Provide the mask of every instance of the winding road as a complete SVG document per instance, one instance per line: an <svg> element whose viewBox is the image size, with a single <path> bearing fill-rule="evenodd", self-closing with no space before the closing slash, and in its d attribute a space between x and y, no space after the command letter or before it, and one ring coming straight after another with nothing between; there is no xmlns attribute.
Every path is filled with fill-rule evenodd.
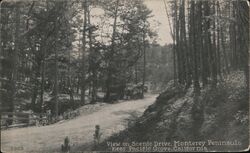
<svg viewBox="0 0 250 153"><path fill-rule="evenodd" d="M82 146L94 143L93 142L93 136L95 129L95 125L100 125L101 133L101 141L110 136L123 130L127 127L129 120L134 118L140 116L149 105L153 104L157 95L146 95L144 99L137 100L133 100L125 101L114 104L106 104L102 106L99 110L88 114L84 113L74 119L61 122L51 125L39 127L32 127L12 129L1 131L1 151L9 153L15 153L19 152L23 153L34 152L56 152L60 151L62 145L65 137L68 136L70 141L71 150L83 151Z"/></svg>

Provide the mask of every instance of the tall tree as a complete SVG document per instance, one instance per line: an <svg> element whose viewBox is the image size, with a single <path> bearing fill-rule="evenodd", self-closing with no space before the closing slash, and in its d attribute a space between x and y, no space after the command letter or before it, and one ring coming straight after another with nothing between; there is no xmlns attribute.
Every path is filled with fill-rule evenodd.
<svg viewBox="0 0 250 153"><path fill-rule="evenodd" d="M83 4L84 14L83 24L82 37L82 51L81 68L81 103L84 104L85 104L85 98L86 82L85 80L86 78L85 62L86 42L86 35L87 19L87 11L88 7L87 0L85 0L84 2L83 0L82 6Z"/></svg>
<svg viewBox="0 0 250 153"><path fill-rule="evenodd" d="M17 84L16 84L18 77L17 79L18 67L18 55L20 51L20 4L18 1L15 6L15 21L14 44L14 48L11 62L12 68L12 73L10 79L11 88L10 89L10 96L11 94L10 101L10 111L15 111L15 102L17 91ZM10 120L9 124L12 124L12 121L14 120ZM8 116L11 117L13 116Z"/></svg>
<svg viewBox="0 0 250 153"><path fill-rule="evenodd" d="M114 55L115 49L115 44L117 25L118 12L119 4L119 0L116 0L114 8L115 9L113 13L114 13L113 16L114 16L113 27L111 40L111 44L109 56L111 60L108 61L108 66L106 84L106 88L105 101L110 101L111 88L112 82L112 75L114 67L115 66L112 60Z"/></svg>

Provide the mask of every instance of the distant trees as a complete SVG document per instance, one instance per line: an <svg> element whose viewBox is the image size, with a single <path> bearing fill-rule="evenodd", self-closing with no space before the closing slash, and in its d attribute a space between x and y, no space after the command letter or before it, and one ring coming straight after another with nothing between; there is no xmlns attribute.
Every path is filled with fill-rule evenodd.
<svg viewBox="0 0 250 153"><path fill-rule="evenodd" d="M146 58L147 63L146 66L146 76L147 84L150 90L154 92L160 92L165 89L167 83L174 78L174 74L173 69L174 71L174 66L173 61L174 61L173 57L173 53L172 48L173 50L173 44L164 45L164 46L159 45L155 45L151 44L147 49Z"/></svg>
<svg viewBox="0 0 250 153"><path fill-rule="evenodd" d="M176 59L176 65L177 75L175 79L177 79L179 83L186 85L187 89L192 83L196 93L200 93L200 86L204 87L210 83L215 88L219 79L222 79L222 74L226 74L230 71L239 69L245 71L246 77L246 82L249 86L248 77L249 79L249 70L247 64L248 55L249 27L249 23L248 19L249 15L249 9L247 6L247 2L243 0L237 1L191 1L178 0L171 3L173 22L175 29L173 30L174 48L174 55Z"/></svg>
<svg viewBox="0 0 250 153"><path fill-rule="evenodd" d="M107 61L106 74L105 90L106 92L105 97L105 101L109 101L114 98L123 98L125 90L127 83L131 82L131 74L127 72L129 72L133 66L137 64L137 63L142 56L145 63L145 51L149 42L150 38L154 37L152 30L150 29L150 25L148 21L147 21L150 17L151 11L144 5L142 1L110 1L108 5L104 5L105 15L112 19L113 23L112 28L112 34L110 40L110 44L104 55L104 61ZM145 82L145 71L143 72L142 83ZM111 93L115 94L118 97L112 97ZM143 69L145 70L145 65L144 63Z"/></svg>

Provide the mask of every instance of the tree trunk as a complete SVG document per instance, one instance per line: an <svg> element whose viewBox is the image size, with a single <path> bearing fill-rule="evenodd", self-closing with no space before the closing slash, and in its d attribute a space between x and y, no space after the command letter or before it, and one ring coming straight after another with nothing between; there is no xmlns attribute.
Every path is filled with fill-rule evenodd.
<svg viewBox="0 0 250 153"><path fill-rule="evenodd" d="M187 67L186 58L186 53L187 51L185 47L186 40L185 36L186 38L185 32L186 34L185 29L185 2L186 1L182 0L180 2L179 12L180 28L180 58L181 72L182 70L181 75L181 83L184 84L187 82L187 73L186 69L187 71L186 65Z"/></svg>
<svg viewBox="0 0 250 153"><path fill-rule="evenodd" d="M90 55L89 59L90 67L91 67L90 72L92 72L91 84L92 86L91 97L91 101L92 103L96 102L97 98L97 76L96 67L94 62L96 54L95 56L95 50L93 50L92 43L92 32L90 16L90 12L89 5L87 9L88 19L88 25L90 26L88 32L90 33L88 34L89 40L89 51Z"/></svg>
<svg viewBox="0 0 250 153"><path fill-rule="evenodd" d="M55 52L55 71L54 86L54 92L55 106L55 116L57 120L59 113L59 109L58 94L58 52L56 47Z"/></svg>
<svg viewBox="0 0 250 153"><path fill-rule="evenodd" d="M216 55L217 59L217 73L220 77L220 79L222 79L221 72L221 50L220 41L221 37L220 39L221 35L220 34L219 21L220 20L216 19L217 25L216 23L217 35L216 33L217 37L217 46L216 44L217 48L217 57ZM219 16L219 8L220 4L219 6L219 1L217 1L216 8L217 12L216 10L216 15Z"/></svg>
<svg viewBox="0 0 250 153"><path fill-rule="evenodd" d="M112 83L112 79L111 77L113 72L112 72L114 65L112 61L113 60L113 56L115 47L115 44L116 30L117 22L118 12L119 0L116 0L116 3L114 15L113 31L112 33L111 44L110 57L108 65L108 71L106 83L106 92L105 96L104 101L108 102L110 101L111 87Z"/></svg>
<svg viewBox="0 0 250 153"><path fill-rule="evenodd" d="M11 61L13 65L11 74L10 78L10 103L8 111L13 112L15 111L15 101L17 89L16 90L16 85L18 69L18 54L20 47L20 40L19 36L20 32L20 9L19 2L18 2L15 9L16 11L15 16L15 20L16 24L15 25L15 29L14 48L13 55ZM13 120L11 118L9 121L8 119L8 124L12 124L13 122ZM12 118L12 115L8 115L8 117Z"/></svg>
<svg viewBox="0 0 250 153"><path fill-rule="evenodd" d="M197 32L197 22L194 21L196 21L195 14L196 14L195 3L194 1L191 1L191 10L190 8L191 14L190 12L191 18L190 17L191 22L191 26L190 24L191 32L190 30L191 36L190 35L191 43L190 45L193 47L191 47L193 60L193 76L194 92L197 94L201 93L200 92L199 78L198 69L198 60L199 56L197 48L197 41L198 43L197 35L196 30Z"/></svg>
<svg viewBox="0 0 250 153"><path fill-rule="evenodd" d="M216 45L216 23L214 19L213 24L213 33L212 35L213 41L212 45L213 49L211 50L212 58L212 86L215 87L216 87L217 83L217 77L218 69L217 64L218 66L217 61L218 63L217 51L218 49ZM213 0L212 4L213 6L212 5L213 10L213 14L217 13L216 12L216 7L215 0Z"/></svg>
<svg viewBox="0 0 250 153"><path fill-rule="evenodd" d="M82 38L82 55L81 72L81 102L83 106L85 103L85 97L86 83L85 79L86 75L85 64L85 60L86 44L86 34L87 18L87 0L86 0L83 2L84 14L84 21L83 25Z"/></svg>
<svg viewBox="0 0 250 153"><path fill-rule="evenodd" d="M142 99L144 96L144 89L143 91L144 87L146 78L146 46L145 37L145 33L144 31L143 38L143 72L142 85L142 89L141 87L142 93Z"/></svg>
<svg viewBox="0 0 250 153"><path fill-rule="evenodd" d="M180 38L179 36L180 32L179 32L180 30L178 14L178 4L176 0L175 2L175 22L176 20L175 25L175 34L176 42L175 47L177 60L176 62L177 70L177 74L178 82L180 83L182 82L181 77L182 79L182 74L181 76L182 72L181 67L182 65L180 63Z"/></svg>
<svg viewBox="0 0 250 153"><path fill-rule="evenodd" d="M44 99L43 101L44 90L45 76L45 59L44 58L45 58L44 56L42 62L41 65L42 63L41 72L42 70L41 74L41 78L40 93L40 97L39 108L39 112L43 112L43 107Z"/></svg>

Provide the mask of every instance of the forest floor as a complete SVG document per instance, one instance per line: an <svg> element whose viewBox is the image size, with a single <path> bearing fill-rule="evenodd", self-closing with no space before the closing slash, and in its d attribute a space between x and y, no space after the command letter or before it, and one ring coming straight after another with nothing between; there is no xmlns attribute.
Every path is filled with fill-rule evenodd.
<svg viewBox="0 0 250 153"><path fill-rule="evenodd" d="M81 112L81 115L74 119L70 120L62 121L58 123L46 126L36 127L32 127L12 129L1 131L1 148L3 152L9 152L7 153L16 152L26 152L24 153L33 152L59 152L63 143L65 137L68 136L70 141L71 149L73 151L79 150L86 149L86 145L87 147L93 146L94 138L95 126L98 125L100 126L101 137L101 141L116 133L117 133L127 128L130 121L135 119L142 115L142 114L147 107L155 102L156 95L150 94L147 94L144 99L135 100L121 101L115 104L110 104L98 103L94 105L87 105L80 108Z"/></svg>
<svg viewBox="0 0 250 153"><path fill-rule="evenodd" d="M190 151L194 152L207 151L237 151L235 152L246 150L249 144L249 138L248 134L249 128L249 93L247 92L244 73L240 71L232 72L228 76L223 76L223 80L220 80L216 88L209 86L201 90L200 95L194 94L193 88L186 89L181 85L174 86L174 82L169 82L165 91L158 96L156 102L148 107L144 114L140 117L127 129L110 137L94 149L97 150L116 151L117 147L110 147L107 142L126 142L127 146L123 147L123 152L127 151L131 151L131 143L133 147L133 142L168 142L170 145L166 147L149 147L150 152L165 152L169 148L168 152L188 152L189 149L195 149ZM195 147L188 144L186 148L181 146L175 146L175 141L182 142L195 142L199 141L204 142L204 146L202 147L198 145ZM132 151L143 152L146 147L137 147L135 150L132 146Z"/></svg>

